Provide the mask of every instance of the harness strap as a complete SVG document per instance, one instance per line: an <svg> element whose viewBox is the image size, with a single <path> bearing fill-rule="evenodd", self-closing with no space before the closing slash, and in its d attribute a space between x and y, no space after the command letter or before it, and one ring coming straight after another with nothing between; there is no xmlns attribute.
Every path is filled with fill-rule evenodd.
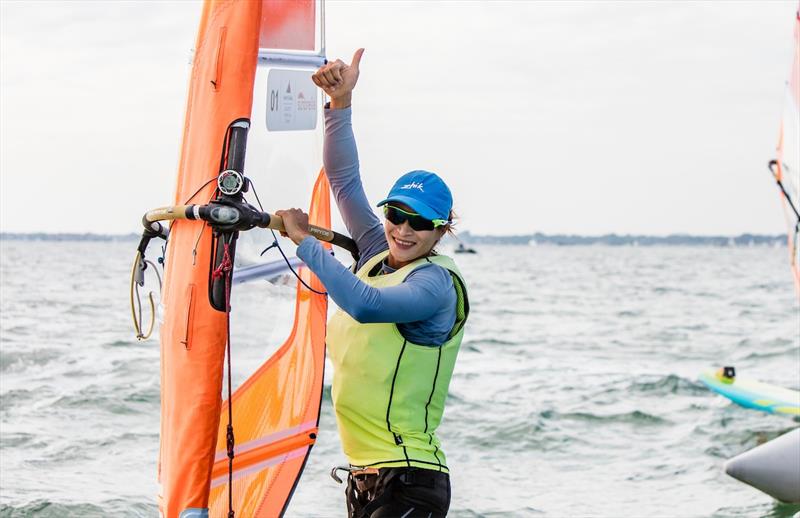
<svg viewBox="0 0 800 518"><path fill-rule="evenodd" d="M348 472L348 475L375 475L379 474L379 468L363 468L352 466L334 466L330 472L330 476L339 484L343 483L343 480L338 476L337 471L344 471Z"/></svg>
<svg viewBox="0 0 800 518"><path fill-rule="evenodd" d="M394 489L392 482L394 479L399 477L403 474L402 470L390 468L378 475L378 479L375 484L375 491L378 495L364 506L355 516L355 518L369 518L374 511L392 500Z"/></svg>

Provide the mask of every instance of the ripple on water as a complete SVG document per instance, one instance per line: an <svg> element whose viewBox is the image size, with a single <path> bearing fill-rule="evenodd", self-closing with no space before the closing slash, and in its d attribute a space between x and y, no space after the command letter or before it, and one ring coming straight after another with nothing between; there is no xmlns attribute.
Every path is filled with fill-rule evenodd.
<svg viewBox="0 0 800 518"><path fill-rule="evenodd" d="M39 348L25 351L4 351L0 356L0 372L5 373L18 372L23 371L30 367L41 367L62 357L64 351L54 348Z"/></svg>
<svg viewBox="0 0 800 518"><path fill-rule="evenodd" d="M722 507L714 512L711 518L750 518L754 517L767 518L791 518L795 517L796 513L800 513L800 505L794 504L785 504L777 502L762 504L755 505Z"/></svg>
<svg viewBox="0 0 800 518"><path fill-rule="evenodd" d="M93 458L97 458L100 452L92 449L92 446L96 446L98 441L85 440L78 444L59 444L55 443L51 444L49 448L41 452L35 457L31 457L25 460L25 463L31 466L46 468L52 466L58 466L68 463L72 463L77 464ZM108 456L108 452L103 452L103 456Z"/></svg>
<svg viewBox="0 0 800 518"><path fill-rule="evenodd" d="M463 342L460 350L465 351L481 353L489 348L489 349L497 347L503 348L504 347L510 347L525 344L525 342L511 340L507 340L495 338L477 338L473 339L468 339Z"/></svg>
<svg viewBox="0 0 800 518"><path fill-rule="evenodd" d="M627 386L624 390L626 392L636 392L651 395L662 395L673 394L694 396L707 394L708 390L701 382L688 379L674 374L663 376L642 376L631 382Z"/></svg>
<svg viewBox="0 0 800 518"><path fill-rule="evenodd" d="M133 340L114 340L110 342L104 344L105 347L115 348L126 347L152 347L152 344L144 340Z"/></svg>
<svg viewBox="0 0 800 518"><path fill-rule="evenodd" d="M499 518L512 516L522 518L530 516L540 516L546 514L544 511L528 506L514 507L505 508L501 510L487 510L480 512L476 512L470 509L460 508L456 505L452 505L449 513L459 517L469 518L474 517L474 518L495 517Z"/></svg>
<svg viewBox="0 0 800 518"><path fill-rule="evenodd" d="M16 325L3 330L3 338L5 342L10 343L17 341L21 337L23 337L31 335L35 329L32 324L25 324L21 325Z"/></svg>
<svg viewBox="0 0 800 518"><path fill-rule="evenodd" d="M18 432L16 433L6 433L0 434L0 448L4 449L7 448L11 448L27 446L32 446L43 447L47 444L40 440L39 436L31 433Z"/></svg>
<svg viewBox="0 0 800 518"><path fill-rule="evenodd" d="M677 286L654 286L651 291L657 295L678 294L683 294L687 292Z"/></svg>
<svg viewBox="0 0 800 518"><path fill-rule="evenodd" d="M38 397L34 390L20 389L14 389L0 394L0 413L4 414L16 406L24 403L33 401Z"/></svg>
<svg viewBox="0 0 800 518"><path fill-rule="evenodd" d="M742 339L736 345L737 352L736 359L747 360L757 360L780 357L790 357L797 354L797 341L781 337L776 337L771 339L762 341L757 343L753 340L749 338Z"/></svg>
<svg viewBox="0 0 800 518"><path fill-rule="evenodd" d="M0 518L20 518L27 517L48 518L82 517L89 518L102 518L106 516L104 509L96 505L90 504L63 504L47 501L49 500L37 500L28 504L18 506L0 505Z"/></svg>
<svg viewBox="0 0 800 518"><path fill-rule="evenodd" d="M736 428L712 434L712 440L716 443L729 445L729 449L733 456L770 441L794 429L794 427L786 427L788 428L756 430Z"/></svg>
<svg viewBox="0 0 800 518"><path fill-rule="evenodd" d="M550 453L568 451L580 439L566 433L557 426L545 422L537 416L533 416L529 419L524 419L499 425L495 423L482 423L468 429L456 430L449 429L447 437L451 437L470 448L479 448L483 451L506 448L517 449L522 449L527 452L534 451L544 451Z"/></svg>
<svg viewBox="0 0 800 518"><path fill-rule="evenodd" d="M708 395L708 390L701 382L692 380L673 374L667 375L641 375L632 379L626 378L618 379L602 385L595 391L581 396L581 400L601 404L611 404L640 395L644 397L652 397L668 395L680 395L689 396Z"/></svg>
<svg viewBox="0 0 800 518"><path fill-rule="evenodd" d="M29 503L17 506L12 506L5 504L0 504L0 518L26 518L30 517L43 518L105 518L109 516L143 517L152 517L158 514L157 506L149 502L132 502L128 500L111 500L99 505L87 503L74 503L66 504L40 499Z"/></svg>
<svg viewBox="0 0 800 518"><path fill-rule="evenodd" d="M146 405L142 408L141 402L150 403L158 401L159 394L154 391L148 390L141 392L135 390L129 393L111 394L98 385L90 385L73 394L63 396L52 402L52 407L61 409L76 410L94 409L120 415L136 414L152 410L152 405Z"/></svg>
<svg viewBox="0 0 800 518"><path fill-rule="evenodd" d="M157 360L154 354L143 355L117 360L111 362L111 369L110 373L118 379L128 380L132 377L139 379L143 373L151 372L153 365Z"/></svg>
<svg viewBox="0 0 800 518"><path fill-rule="evenodd" d="M685 475L693 471L695 464L679 464L668 462L643 462L636 467L642 470L633 473L624 478L625 480L633 482L640 482L658 480L674 480L675 477ZM658 454L653 457L658 459Z"/></svg>
<svg viewBox="0 0 800 518"><path fill-rule="evenodd" d="M567 412L563 413L552 410L545 410L539 414L545 419L579 421L588 423L609 424L619 423L622 424L629 424L637 426L658 426L671 424L670 420L660 417L638 410L612 414L598 414L587 412Z"/></svg>
<svg viewBox="0 0 800 518"><path fill-rule="evenodd" d="M156 385L146 388L132 391L123 397L123 401L131 403L160 403L160 390Z"/></svg>

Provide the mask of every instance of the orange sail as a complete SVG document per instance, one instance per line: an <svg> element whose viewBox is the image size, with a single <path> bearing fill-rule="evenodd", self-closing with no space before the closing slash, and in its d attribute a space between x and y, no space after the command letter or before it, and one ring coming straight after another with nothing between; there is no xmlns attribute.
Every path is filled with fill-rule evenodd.
<svg viewBox="0 0 800 518"><path fill-rule="evenodd" d="M781 199L788 227L788 245L790 253L790 262L798 295L800 298L800 213L800 144L800 8L795 18L794 39L794 50L790 74L787 84L786 96L777 151L777 159L771 163L771 169L781 188Z"/></svg>
<svg viewBox="0 0 800 518"><path fill-rule="evenodd" d="M311 291L298 282L294 327L290 336L281 348L233 394L233 423L237 442L233 466L233 507L239 516L268 518L279 516L283 513L316 438L323 384L327 311L327 297ZM219 425L216 453L211 478L210 516L225 516L228 510L228 459L226 455L226 422L224 418ZM326 176L321 172L316 184L309 213L311 224L328 228L330 224L330 205L329 188ZM324 286L306 267L299 272L302 279L316 291L324 291Z"/></svg>
<svg viewBox="0 0 800 518"><path fill-rule="evenodd" d="M175 204L206 203L215 196L215 182L226 156L226 135L234 121L251 121L244 172L255 186L270 192L260 200L268 200L272 209L306 205L311 194L310 223L330 228L329 188L324 174L319 171L319 156L321 97L309 77L324 59L321 1L317 0L206 0L201 18L190 81ZM228 326L225 313L211 306L209 277L214 255L212 230L201 221L179 220L172 223L167 247L162 301L161 350L161 445L159 461L159 510L164 517L228 516L228 460L226 452L227 401L223 406L222 395ZM321 399L325 349L326 296L314 293L298 283L294 327L288 340L232 395L234 432L236 440L232 488L233 508L239 517L276 517L283 513L315 439ZM303 267L298 275L317 292L325 290L317 278ZM247 255L247 232L241 234L236 254Z"/></svg>

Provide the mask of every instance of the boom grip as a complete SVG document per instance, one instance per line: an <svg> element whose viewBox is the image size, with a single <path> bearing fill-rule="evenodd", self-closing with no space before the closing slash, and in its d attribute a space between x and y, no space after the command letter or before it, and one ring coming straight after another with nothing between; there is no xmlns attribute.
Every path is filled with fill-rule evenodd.
<svg viewBox="0 0 800 518"><path fill-rule="evenodd" d="M142 221L145 228L149 227L148 223L160 221L182 219L192 219L189 215L194 205L178 205L176 206L161 207L149 211L143 216Z"/></svg>
<svg viewBox="0 0 800 518"><path fill-rule="evenodd" d="M358 249L354 240L346 236L325 228L309 225L309 233L318 240L328 242L334 245L349 251L356 258L359 254ZM286 231L281 217L273 214L269 214L269 221L266 228L268 228L282 232Z"/></svg>

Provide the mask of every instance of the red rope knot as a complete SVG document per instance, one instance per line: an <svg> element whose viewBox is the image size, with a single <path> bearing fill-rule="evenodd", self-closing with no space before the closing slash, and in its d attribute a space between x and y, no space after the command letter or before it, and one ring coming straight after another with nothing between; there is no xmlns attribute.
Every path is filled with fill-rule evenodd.
<svg viewBox="0 0 800 518"><path fill-rule="evenodd" d="M229 244L225 243L224 246L224 251L222 260L219 265L212 273L212 278L216 279L223 276L228 274L233 268L233 265L230 258L229 249Z"/></svg>

